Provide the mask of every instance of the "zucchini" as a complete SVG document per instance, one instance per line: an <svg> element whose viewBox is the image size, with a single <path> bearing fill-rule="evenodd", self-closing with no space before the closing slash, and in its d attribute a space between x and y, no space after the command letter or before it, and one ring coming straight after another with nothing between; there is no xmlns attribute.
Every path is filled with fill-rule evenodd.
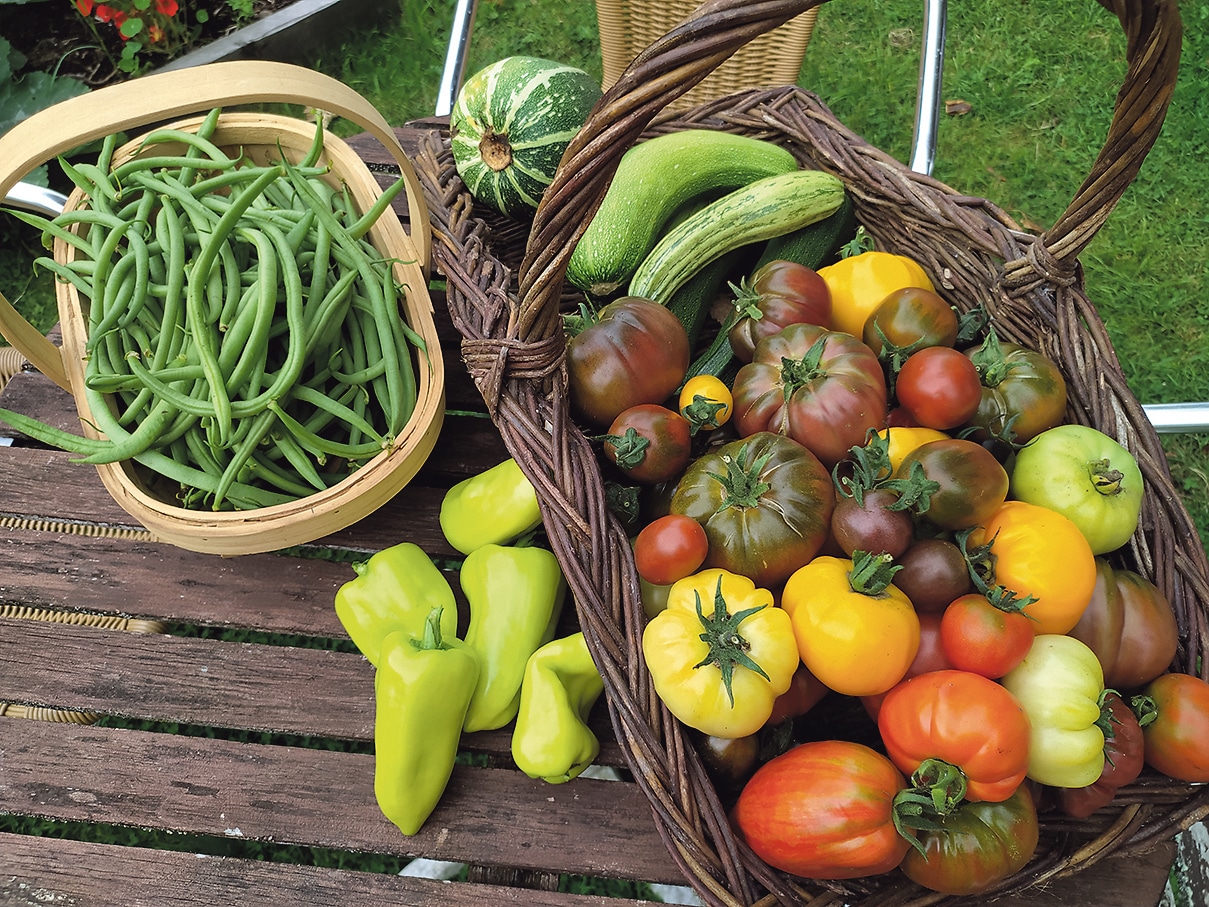
<svg viewBox="0 0 1209 907"><path fill-rule="evenodd" d="M759 138L701 129L690 129L661 135L630 148L622 158L604 199L573 251L567 270L567 280L594 297L608 297L623 287L652 248L676 211L699 195L721 191L728 192L768 176L795 171L799 165L789 150Z"/></svg>
<svg viewBox="0 0 1209 907"><path fill-rule="evenodd" d="M822 171L796 170L758 180L732 192L710 204L665 234L642 262L631 281L628 293L666 304L676 290L705 265L732 249L787 233L827 217L840 208L846 192L840 179Z"/></svg>
<svg viewBox="0 0 1209 907"><path fill-rule="evenodd" d="M843 245L853 238L856 228L855 208L850 197L846 194L839 209L827 217L785 234L769 239L752 272L773 260L788 260L816 270L835 261Z"/></svg>

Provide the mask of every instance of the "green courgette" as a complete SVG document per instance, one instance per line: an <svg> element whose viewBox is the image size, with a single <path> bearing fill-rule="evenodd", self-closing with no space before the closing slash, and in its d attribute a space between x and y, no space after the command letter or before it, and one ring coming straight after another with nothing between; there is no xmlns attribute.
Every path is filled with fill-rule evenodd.
<svg viewBox="0 0 1209 907"><path fill-rule="evenodd" d="M843 245L853 238L856 228L855 207L850 197L846 194L839 209L827 217L785 234L769 239L755 265L753 271L773 260L788 260L815 270L832 263L836 260Z"/></svg>
<svg viewBox="0 0 1209 907"><path fill-rule="evenodd" d="M661 135L634 146L623 155L606 195L568 262L567 279L593 297L608 297L624 286L654 245L676 211L695 197L720 190L728 192L763 178L797 170L798 164L789 150L762 139L702 129L690 129Z"/></svg>
<svg viewBox="0 0 1209 907"><path fill-rule="evenodd" d="M829 216L841 207L846 192L839 179L822 171L796 170L758 180L732 192L710 204L665 234L645 258L630 282L628 293L666 304L676 290L701 268L729 250L790 232Z"/></svg>

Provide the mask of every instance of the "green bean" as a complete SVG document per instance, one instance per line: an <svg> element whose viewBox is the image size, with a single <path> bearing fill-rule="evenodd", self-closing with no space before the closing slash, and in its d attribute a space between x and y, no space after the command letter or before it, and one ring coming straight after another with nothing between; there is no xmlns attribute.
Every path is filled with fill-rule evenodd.
<svg viewBox="0 0 1209 907"><path fill-rule="evenodd" d="M213 494L212 509L219 510L230 488L235 482L240 472L248 462L253 452L265 437L277 420L275 414L267 411L244 423L250 426L246 435L238 445L222 473Z"/></svg>
<svg viewBox="0 0 1209 907"><path fill-rule="evenodd" d="M253 453L252 462L259 478L280 490L298 498L308 495L314 490L324 490L330 483L324 481L321 474L307 461L308 468L304 474L296 469L294 476L281 468L262 450L258 450ZM321 486L316 489L311 488L308 476L318 477ZM274 449L280 450L282 445L280 441ZM301 456L306 457L305 451Z"/></svg>
<svg viewBox="0 0 1209 907"><path fill-rule="evenodd" d="M369 459L381 452L383 448L381 443L369 442L358 445L349 445L323 438L308 429L283 410L277 402L273 401L269 405L269 409L275 412L284 425L304 448L319 456L335 456L354 461Z"/></svg>
<svg viewBox="0 0 1209 907"><path fill-rule="evenodd" d="M392 203L400 191L407 186L404 179L400 178L384 190L369 208L347 228L349 236L355 239L361 239Z"/></svg>
<svg viewBox="0 0 1209 907"><path fill-rule="evenodd" d="M156 451L147 451L133 458L138 462L169 479L176 481L184 487L194 488L212 495L218 486L218 478L204 471L178 462ZM283 495L237 482L229 490L226 496L229 501L236 502L244 509L267 507L295 500L296 496Z"/></svg>
<svg viewBox="0 0 1209 907"><path fill-rule="evenodd" d="M301 446L287 431L273 436L276 451L280 453L293 468L296 475L302 479L316 490L324 490L328 484L322 477L311 460Z"/></svg>
<svg viewBox="0 0 1209 907"><path fill-rule="evenodd" d="M306 386L299 386L294 389L294 398L312 405L321 411L330 414L344 423L356 428L368 437L380 447L385 447L388 442L374 428L370 423L350 408L337 400ZM311 426L306 427L311 430L316 430Z"/></svg>

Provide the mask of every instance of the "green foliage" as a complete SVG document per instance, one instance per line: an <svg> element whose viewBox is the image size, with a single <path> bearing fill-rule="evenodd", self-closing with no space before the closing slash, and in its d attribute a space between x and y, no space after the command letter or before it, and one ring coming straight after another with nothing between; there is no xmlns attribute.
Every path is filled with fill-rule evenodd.
<svg viewBox="0 0 1209 907"><path fill-rule="evenodd" d="M21 72L26 63L25 57L13 48L7 40L0 36L0 134L5 133L16 124L38 111L64 100L88 92L87 86L77 80L41 71ZM44 167L39 174L30 179L40 185L46 185L46 175Z"/></svg>

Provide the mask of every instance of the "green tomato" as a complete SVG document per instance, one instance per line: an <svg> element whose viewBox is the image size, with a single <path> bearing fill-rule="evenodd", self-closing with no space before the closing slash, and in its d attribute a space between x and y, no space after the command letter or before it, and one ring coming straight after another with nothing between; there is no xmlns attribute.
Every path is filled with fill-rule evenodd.
<svg viewBox="0 0 1209 907"><path fill-rule="evenodd" d="M1144 489L1142 476L1134 456L1116 441L1094 428L1076 424L1064 424L1040 433L1017 452L1010 479L1009 497L1042 506L1061 513L1077 525L1096 555L1105 554L1125 544L1137 528Z"/></svg>

